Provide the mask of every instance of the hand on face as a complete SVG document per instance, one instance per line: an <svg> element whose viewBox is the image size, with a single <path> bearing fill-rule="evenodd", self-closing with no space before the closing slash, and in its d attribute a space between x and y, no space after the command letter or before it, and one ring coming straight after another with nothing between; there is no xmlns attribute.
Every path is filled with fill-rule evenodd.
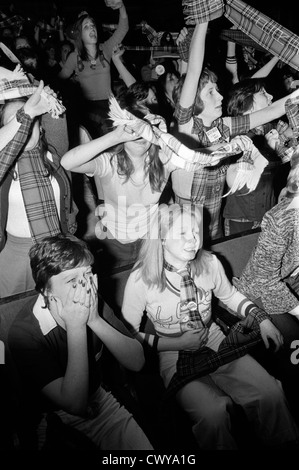
<svg viewBox="0 0 299 470"><path fill-rule="evenodd" d="M72 284L63 303L59 297L52 297L51 306L54 310L55 314L62 319L67 329L72 328L81 327L87 324L91 310L93 311L97 305L97 297L95 300L95 290L92 286L90 280L80 279L79 281Z"/></svg>
<svg viewBox="0 0 299 470"><path fill-rule="evenodd" d="M127 125L121 126L117 126L117 128L115 130L116 133L120 142L127 142L136 140L141 137L140 136L133 128L126 124Z"/></svg>
<svg viewBox="0 0 299 470"><path fill-rule="evenodd" d="M90 326L92 322L97 320L98 316L98 285L97 274L92 274L89 279L90 287L91 290L90 297L89 316L87 324Z"/></svg>

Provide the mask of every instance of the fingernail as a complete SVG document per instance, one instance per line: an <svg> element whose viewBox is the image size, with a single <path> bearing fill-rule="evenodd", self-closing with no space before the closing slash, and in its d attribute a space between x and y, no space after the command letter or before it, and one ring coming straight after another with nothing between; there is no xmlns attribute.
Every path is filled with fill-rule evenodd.
<svg viewBox="0 0 299 470"><path fill-rule="evenodd" d="M75 283L72 285L74 289L75 287L76 289L77 285Z"/></svg>

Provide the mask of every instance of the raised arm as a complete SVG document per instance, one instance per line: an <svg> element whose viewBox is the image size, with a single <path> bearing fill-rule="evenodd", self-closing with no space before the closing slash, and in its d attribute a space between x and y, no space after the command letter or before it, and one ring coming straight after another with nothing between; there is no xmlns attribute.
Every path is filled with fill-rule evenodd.
<svg viewBox="0 0 299 470"><path fill-rule="evenodd" d="M290 94L272 103L271 105L253 113L249 114L250 122L250 129L252 129L259 126L272 121L279 118L285 114L285 104L287 100L299 96L299 88Z"/></svg>
<svg viewBox="0 0 299 470"><path fill-rule="evenodd" d="M122 56L124 53L125 49L120 46L122 45L118 45L113 48L112 57L113 62L115 66L119 73L120 77L128 88L134 83L136 82L136 80L132 74L129 71L124 64L122 60Z"/></svg>
<svg viewBox="0 0 299 470"><path fill-rule="evenodd" d="M96 169L96 165L93 159L109 148L120 143L130 140L135 140L139 136L134 136L130 133L124 131L124 126L118 126L116 129L98 138L71 149L61 158L61 165L67 170L79 173L87 173L93 174Z"/></svg>
<svg viewBox="0 0 299 470"><path fill-rule="evenodd" d="M124 4L122 1L118 3L116 8L114 7L112 1L111 4L108 0L107 5L113 9L119 9L119 20L117 28L111 37L106 41L105 42L105 47L109 49L112 55L112 52L113 48L117 45L121 43L127 33L129 29L129 22L127 12Z"/></svg>
<svg viewBox="0 0 299 470"><path fill-rule="evenodd" d="M256 72L253 74L251 78L262 78L267 77L279 61L279 58L275 56L273 56L267 63Z"/></svg>
<svg viewBox="0 0 299 470"><path fill-rule="evenodd" d="M231 75L232 84L239 82L238 72L238 68L236 54L236 43L231 41L227 41L227 53L226 57L225 66L228 71Z"/></svg>
<svg viewBox="0 0 299 470"><path fill-rule="evenodd" d="M183 108L187 108L193 105L196 95L199 80L202 70L203 63L204 59L205 48L206 32L207 34L208 23L203 23L197 24L194 30L190 46L189 58L188 63L186 77L183 85L179 103Z"/></svg>

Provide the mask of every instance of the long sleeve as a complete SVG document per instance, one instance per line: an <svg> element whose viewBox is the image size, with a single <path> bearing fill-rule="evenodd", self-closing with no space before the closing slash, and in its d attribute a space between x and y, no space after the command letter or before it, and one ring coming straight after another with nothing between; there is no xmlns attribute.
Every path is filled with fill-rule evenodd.
<svg viewBox="0 0 299 470"><path fill-rule="evenodd" d="M119 22L117 28L113 34L103 45L105 53L105 56L107 53L109 61L111 59L112 53L113 48L122 42L122 41L126 35L129 29L129 24L128 17L126 16L122 16L120 12Z"/></svg>
<svg viewBox="0 0 299 470"><path fill-rule="evenodd" d="M223 267L220 261L214 256L213 264L215 275L214 281L215 285L213 292L216 297L223 302L224 305L228 308L231 313L235 314L239 317L243 318L247 316L248 314L255 306L251 301L240 292L231 284L226 275ZM259 309L256 313L258 323L268 318L267 314Z"/></svg>
<svg viewBox="0 0 299 470"><path fill-rule="evenodd" d="M23 148L28 136L30 129L32 125L32 120L30 116L24 113L23 108L20 108L17 113L17 118L21 125L14 137L0 152L0 163L1 161L0 170L0 183L14 163Z"/></svg>
<svg viewBox="0 0 299 470"><path fill-rule="evenodd" d="M286 206L290 201L283 200L280 204L276 206L268 213L264 217L262 225L262 232L259 238L258 243L239 280L235 283L238 289L246 295L253 299L260 297L266 311L270 314L282 314L288 312L299 305L298 298L291 291L283 279L290 275L299 264L298 243L299 234L298 229L298 211L286 210Z"/></svg>

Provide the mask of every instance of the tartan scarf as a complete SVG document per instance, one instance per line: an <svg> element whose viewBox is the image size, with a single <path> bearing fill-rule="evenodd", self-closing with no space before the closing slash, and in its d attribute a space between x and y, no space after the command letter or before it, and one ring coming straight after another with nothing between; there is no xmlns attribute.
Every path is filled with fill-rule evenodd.
<svg viewBox="0 0 299 470"><path fill-rule="evenodd" d="M39 146L29 151L25 151L18 160L18 172L22 194L31 234L33 241L37 242L41 240L46 236L50 236L55 235L61 232L60 224L52 186L50 180L48 172L43 163Z"/></svg>
<svg viewBox="0 0 299 470"><path fill-rule="evenodd" d="M15 70L11 71L3 67L0 67L0 100L7 100L32 95L36 91L37 87L29 82L29 80L22 71L21 72L18 65ZM60 100L48 93L43 89L41 95L47 100L48 104L48 111L52 117L58 119L59 115L63 113L66 109ZM4 51L7 54L6 50L10 50L6 47ZM0 41L0 49L2 43Z"/></svg>
<svg viewBox="0 0 299 470"><path fill-rule="evenodd" d="M206 22L224 14L224 16L236 26L241 31L254 41L259 47L264 49L295 69L299 71L299 57L298 53L299 47L299 37L291 31L266 15L241 0L226 0L225 2L221 0L183 0L182 4L186 25L194 24ZM186 43L182 52L186 52L187 47ZM191 40L189 35L188 41Z"/></svg>
<svg viewBox="0 0 299 470"><path fill-rule="evenodd" d="M188 329L205 327L205 326L198 311L197 302L197 295L201 293L201 291L195 284L190 271L190 266L189 262L184 268L177 269L168 262L164 260L164 269L173 272L177 272L181 276L180 289L180 299L181 321L185 326L184 330Z"/></svg>
<svg viewBox="0 0 299 470"><path fill-rule="evenodd" d="M264 319L271 319L268 315L253 304L252 307L245 319L236 322L231 328L229 333L222 341L217 352L206 346L200 348L196 351L179 351L179 355L176 367L177 369L170 382L164 395L164 399L167 400L175 395L180 388L197 378L204 376L214 371L219 367L245 355L262 341L259 325Z"/></svg>
<svg viewBox="0 0 299 470"><path fill-rule="evenodd" d="M223 140L223 146L215 150L204 154L204 149L198 150L189 149L177 139L166 131L167 129L165 121L161 116L149 114L143 119L139 119L126 110L121 108L113 95L111 95L109 101L109 116L115 126L125 125L130 129L136 132L138 136L142 137L150 142L160 146L166 156L176 167L191 171L197 171L191 165L195 163L204 167L208 167L218 165L219 161L229 157L243 152L242 161L238 161L238 171L232 187L228 193L232 193L242 188L246 185L249 191L255 190L267 161L253 144L252 140L245 136L238 136L234 138L228 143ZM227 126L223 125L221 128L225 136L228 131Z"/></svg>
<svg viewBox="0 0 299 470"><path fill-rule="evenodd" d="M152 143L158 145L173 164L180 168L185 168L186 162L196 162L204 166L215 166L221 160L240 153L244 149L237 142L233 140L229 143L224 143L223 147L219 148L214 151L205 153L204 148L200 151L190 149L173 136L167 132L167 127L164 118L158 115L149 114L143 119L138 118L126 110L121 108L113 94L111 94L109 100L109 116L112 121L114 126L122 126L126 125L129 129L135 131L139 136Z"/></svg>

